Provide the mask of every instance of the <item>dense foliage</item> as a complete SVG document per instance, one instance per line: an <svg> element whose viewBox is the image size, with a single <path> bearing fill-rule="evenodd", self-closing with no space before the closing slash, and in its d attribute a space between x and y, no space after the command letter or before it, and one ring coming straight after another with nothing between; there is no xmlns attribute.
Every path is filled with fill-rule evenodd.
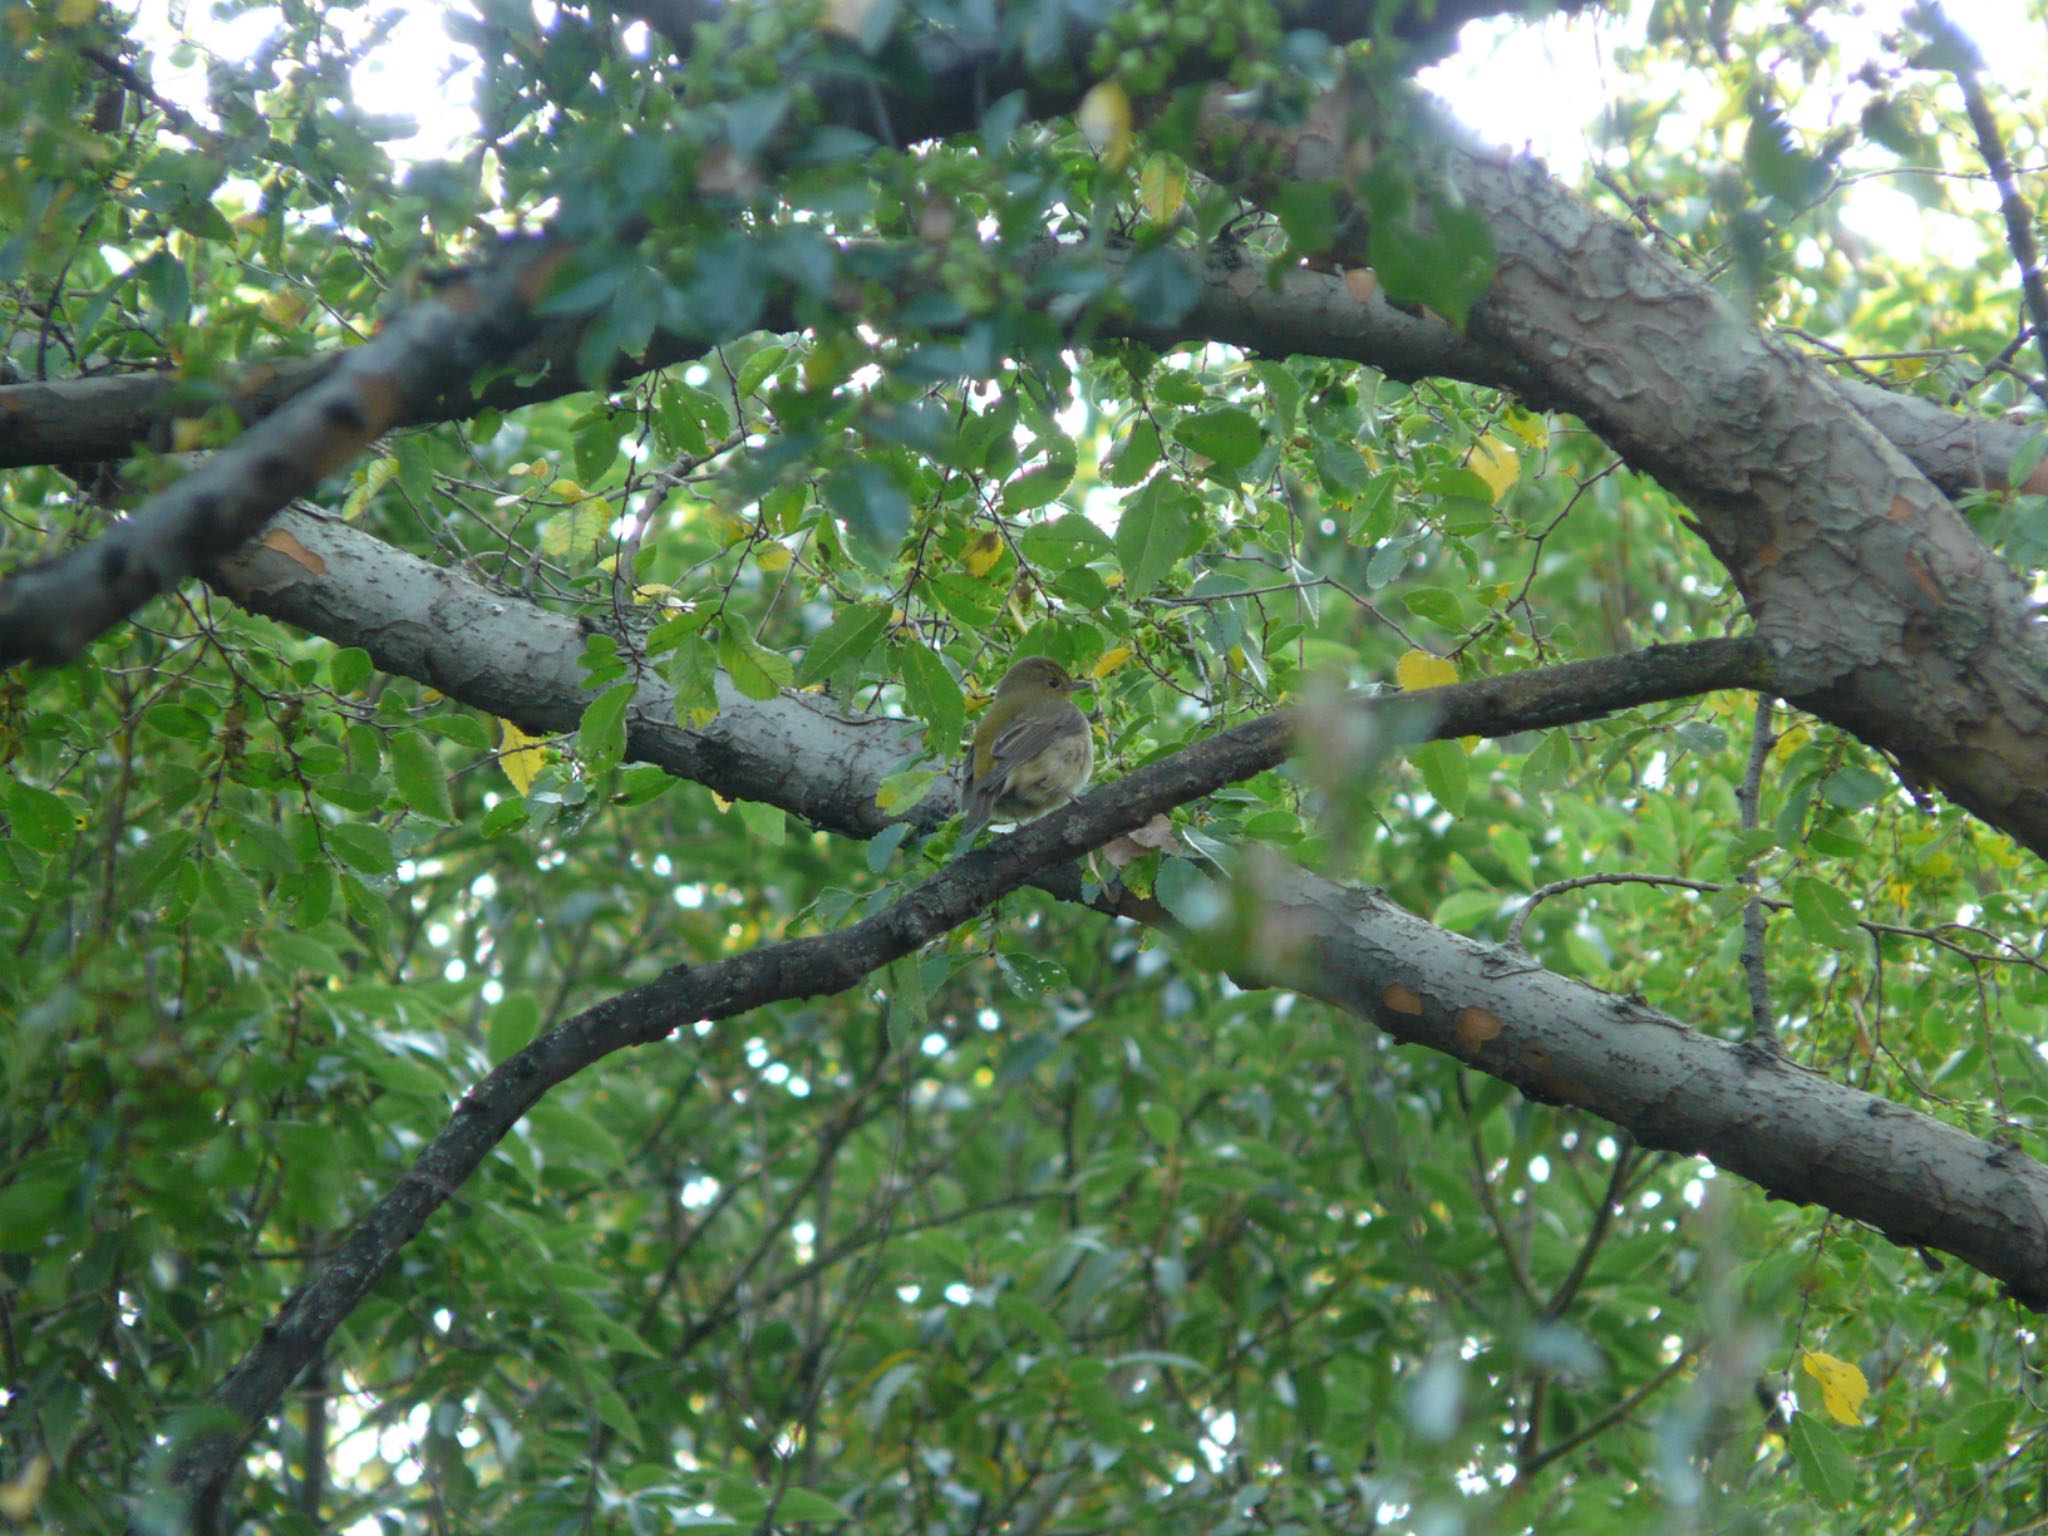
<svg viewBox="0 0 2048 1536"><path fill-rule="evenodd" d="M539 311L580 336L553 398L396 431L330 482L322 506L357 530L544 608L586 616L581 728L537 743L459 698L188 584L65 665L0 680L4 1086L0 1120L0 1511L28 1530L182 1529L170 1458L291 1288L390 1187L491 1063L628 984L874 912L955 851L943 813L964 734L1008 661L1041 652L1092 678L1102 780L1337 680L1412 688L1740 630L1743 603L1678 502L1575 420L1447 375L1404 384L1358 359L1221 345L1190 319L1221 269L1324 267L1347 212L1323 187L1261 196L1205 174L1195 81L1221 80L1287 122L1340 68L1328 38L1261 4L955 7L731 5L698 17L688 57L626 15L489 1L444 23L477 77L475 137L451 160L396 161L349 89L383 22L362 9L286 4L253 54L210 61L203 109L151 98L151 72L197 43L134 35L111 6L0 5L0 364L6 384L175 369L176 413L123 462L31 464L0 474L0 560L12 569L84 539L238 433L242 369L346 346L543 220L575 244ZM598 1064L550 1094L410 1245L251 1444L226 1508L250 1530L1358 1531L2015 1530L2048 1516L2036 1325L1989 1281L1381 1035L1347 1012L1226 979L1218 945L1029 891L841 994L761 1009ZM1199 928L1231 907L1247 849L1368 887L1446 927L1510 950L1732 1040L1751 1027L1743 904L1766 895L1771 1008L1796 1061L2034 1156L2048 1115L2039 863L1832 725L1772 712L1756 808L1742 805L1758 701L1723 693L1503 740L1335 743L1179 811L1170 846L1115 850L1087 870ZM2012 260L1951 66L1915 31L1681 3L1615 51L1586 192L1797 347L1958 410L2039 409ZM804 687L922 732L881 799L900 820L865 842L635 762L625 710L644 667L672 680L686 725L712 719L718 671L749 701ZM1392 111L1355 189L1373 216L1374 269L1345 268L1351 299L1461 321L1494 274L1487 228L1407 174ZM904 83L919 39L995 28L1050 93L994 95L950 138L896 143L844 126L829 104ZM1990 488L1965 509L1982 536L2032 580L2048 555L2040 499ZM1885 250L1855 226L1870 181L1903 190L1941 238ZM1985 81L2021 181L2044 147L2041 98ZM1389 92L1443 42L1397 42L1387 16L1349 56Z"/></svg>

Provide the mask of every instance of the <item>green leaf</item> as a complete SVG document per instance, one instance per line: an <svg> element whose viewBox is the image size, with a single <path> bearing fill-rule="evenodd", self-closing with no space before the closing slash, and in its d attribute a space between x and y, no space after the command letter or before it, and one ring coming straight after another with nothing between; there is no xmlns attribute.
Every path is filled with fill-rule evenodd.
<svg viewBox="0 0 2048 1536"><path fill-rule="evenodd" d="M1888 785L1886 780L1865 769L1849 766L1837 770L1828 777L1822 787L1823 797L1831 804L1847 810L1861 810L1875 803L1886 792Z"/></svg>
<svg viewBox="0 0 2048 1536"><path fill-rule="evenodd" d="M1795 918L1810 940L1828 947L1839 949L1848 947L1857 940L1859 915L1849 897L1836 887L1811 876L1796 876L1788 884Z"/></svg>
<svg viewBox="0 0 2048 1536"><path fill-rule="evenodd" d="M914 635L899 640L896 649L898 667L903 679L906 704L910 712L929 726L929 746L943 756L950 757L959 752L965 717L965 700L958 683L937 653Z"/></svg>
<svg viewBox="0 0 2048 1536"><path fill-rule="evenodd" d="M804 1523L819 1521L846 1521L852 1518L847 1510L823 1495L804 1487L789 1487L783 1491L775 1509L776 1519L781 1522Z"/></svg>
<svg viewBox="0 0 2048 1536"><path fill-rule="evenodd" d="M636 691L636 684L627 680L615 685L599 695L586 706L577 734L576 751L592 773L603 773L616 766L623 758L627 743L627 712Z"/></svg>
<svg viewBox="0 0 2048 1536"><path fill-rule="evenodd" d="M719 710L715 679L716 664L711 646L699 635L690 635L676 647L664 666L664 673L675 691L675 713L679 724L692 729L701 729L715 719Z"/></svg>
<svg viewBox="0 0 2048 1536"><path fill-rule="evenodd" d="M729 612L724 621L718 645L718 659L742 695L757 700L768 700L777 697L780 690L794 683L794 668L789 657L761 646L742 621Z"/></svg>
<svg viewBox="0 0 2048 1536"><path fill-rule="evenodd" d="M1072 480L1077 466L1071 455L1050 457L1041 465L1017 477L1004 486L1002 500L1004 513L1012 515L1044 506L1056 500Z"/></svg>
<svg viewBox="0 0 2048 1536"><path fill-rule="evenodd" d="M529 1044L538 1034L541 1016L538 1002L531 993L510 993L492 1009L487 1029L487 1047L490 1059L495 1065Z"/></svg>
<svg viewBox="0 0 2048 1536"><path fill-rule="evenodd" d="M329 827L324 834L328 845L345 864L363 873L378 877L396 872L397 862L388 837L381 828L362 823L346 822Z"/></svg>
<svg viewBox="0 0 2048 1536"><path fill-rule="evenodd" d="M1439 903L1431 919L1438 925L1458 933L1472 933L1491 921L1501 910L1501 899L1495 892L1483 890L1467 890L1453 893Z"/></svg>
<svg viewBox="0 0 2048 1536"><path fill-rule="evenodd" d="M811 641L794 676L795 685L801 687L825 681L861 664L872 651L886 629L891 616L891 608L885 603L863 602L839 610L825 630Z"/></svg>
<svg viewBox="0 0 2048 1536"><path fill-rule="evenodd" d="M207 860L201 867L202 890L210 907L228 918L237 926L246 924L256 915L260 902L260 890L256 883L224 857L217 856Z"/></svg>
<svg viewBox="0 0 2048 1536"><path fill-rule="evenodd" d="M446 824L455 820L446 770L432 744L417 730L403 730L393 736L388 744L392 774L401 799L412 812L434 821Z"/></svg>
<svg viewBox="0 0 2048 1536"><path fill-rule="evenodd" d="M742 399L751 397L760 387L781 365L788 355L787 347L777 344L769 344L750 355L739 368L736 384L737 392Z"/></svg>
<svg viewBox="0 0 2048 1536"><path fill-rule="evenodd" d="M1413 750L1413 758L1432 797L1455 818L1464 815L1469 789L1469 766L1467 756L1459 742L1452 740L1424 742Z"/></svg>
<svg viewBox="0 0 2048 1536"><path fill-rule="evenodd" d="M1227 911L1227 900L1222 889L1209 875L1198 861L1178 856L1169 856L1161 861L1154 883L1154 895L1179 922L1191 929L1198 930L1209 927L1220 921Z"/></svg>
<svg viewBox="0 0 2048 1536"><path fill-rule="evenodd" d="M1108 533L1082 513L1072 511L1047 524L1037 524L1027 529L1019 540L1025 557L1034 564L1053 572L1061 572L1096 558L1116 552L1117 544Z"/></svg>
<svg viewBox="0 0 2048 1536"><path fill-rule="evenodd" d="M1190 451L1232 469L1242 469L1254 460L1264 448L1264 433L1256 419L1241 408L1225 407L1184 419L1174 427L1176 441Z"/></svg>
<svg viewBox="0 0 2048 1536"><path fill-rule="evenodd" d="M1193 497L1179 487L1162 479L1154 479L1126 504L1115 535L1115 548L1125 576L1126 595L1133 598L1149 595L1188 548L1195 526Z"/></svg>
<svg viewBox="0 0 2048 1536"><path fill-rule="evenodd" d="M328 662L329 685L335 692L343 694L353 693L368 679L373 670L373 662L366 650L355 647L345 647L333 653Z"/></svg>
<svg viewBox="0 0 2048 1536"><path fill-rule="evenodd" d="M779 807L756 801L741 801L736 804L738 813L753 842L765 847L781 847L785 841L787 817L785 812Z"/></svg>
<svg viewBox="0 0 2048 1536"><path fill-rule="evenodd" d="M1830 1507L1843 1507L1855 1496L1859 1482L1856 1467L1843 1444L1843 1437L1835 1427L1822 1421L1820 1415L1809 1411L1798 1413L1787 1432L1786 1440L1807 1490L1818 1501Z"/></svg>
<svg viewBox="0 0 2048 1536"><path fill-rule="evenodd" d="M1361 453L1350 442L1317 437L1311 443L1311 459L1326 490L1334 495L1358 492L1366 486L1371 477L1370 469Z"/></svg>
<svg viewBox="0 0 2048 1536"><path fill-rule="evenodd" d="M19 1179L0 1191L0 1252L27 1253L40 1249L59 1224L59 1218L74 1192L73 1181L62 1178Z"/></svg>
<svg viewBox="0 0 2048 1536"><path fill-rule="evenodd" d="M76 831L74 810L61 797L17 779L8 783L7 808L15 835L31 848L45 854L56 854L68 847Z"/></svg>
<svg viewBox="0 0 2048 1536"><path fill-rule="evenodd" d="M1102 477L1110 486L1128 487L1137 485L1158 461L1161 455L1161 442L1158 428L1150 418L1141 416L1135 419L1129 430L1100 466Z"/></svg>

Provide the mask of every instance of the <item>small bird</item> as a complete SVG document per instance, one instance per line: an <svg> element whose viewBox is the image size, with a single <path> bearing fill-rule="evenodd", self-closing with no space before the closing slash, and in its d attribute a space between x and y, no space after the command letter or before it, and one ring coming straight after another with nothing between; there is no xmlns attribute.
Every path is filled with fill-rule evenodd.
<svg viewBox="0 0 2048 1536"><path fill-rule="evenodd" d="M1073 798L1087 785L1094 763L1093 739L1087 719L1068 695L1087 686L1050 658L1041 655L1021 659L1005 674L975 732L961 802L966 817L961 839L964 844L992 819L1015 821L1038 816Z"/></svg>

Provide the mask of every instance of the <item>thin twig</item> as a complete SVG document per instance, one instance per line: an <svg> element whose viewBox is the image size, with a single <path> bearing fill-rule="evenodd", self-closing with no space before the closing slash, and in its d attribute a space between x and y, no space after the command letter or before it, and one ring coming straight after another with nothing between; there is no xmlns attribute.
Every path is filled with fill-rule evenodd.
<svg viewBox="0 0 2048 1536"><path fill-rule="evenodd" d="M1751 1014L1750 1042L1773 1055L1784 1054L1774 1023L1765 952L1766 902L1757 894L1744 906L1741 962L1746 978ZM1765 694L1758 699L1749 757L1743 781L1736 794L1743 831L1756 830L1763 766L1776 737L1771 727L1776 700ZM1760 877L1752 865L1738 876L1740 883L1753 889L1759 885Z"/></svg>

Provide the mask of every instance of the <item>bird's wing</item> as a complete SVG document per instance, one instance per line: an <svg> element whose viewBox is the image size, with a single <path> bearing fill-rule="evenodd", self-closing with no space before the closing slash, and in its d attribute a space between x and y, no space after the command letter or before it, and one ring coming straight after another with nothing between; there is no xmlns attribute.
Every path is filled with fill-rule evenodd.
<svg viewBox="0 0 2048 1536"><path fill-rule="evenodd" d="M1035 758L1063 737L1088 730L1086 719L1074 705L1066 704L1061 710L1014 723L999 734L991 747L991 770L985 782L991 787L991 797L1000 794L1000 785L1006 781L1012 768Z"/></svg>
<svg viewBox="0 0 2048 1536"><path fill-rule="evenodd" d="M1008 783L1011 769L1036 757L1064 736L1088 730L1086 717L1069 702L1065 708L1041 718L1021 720L1004 729L990 746L990 771L980 779L973 777L970 758L968 778L960 798L966 818L962 836L970 837L989 820Z"/></svg>

